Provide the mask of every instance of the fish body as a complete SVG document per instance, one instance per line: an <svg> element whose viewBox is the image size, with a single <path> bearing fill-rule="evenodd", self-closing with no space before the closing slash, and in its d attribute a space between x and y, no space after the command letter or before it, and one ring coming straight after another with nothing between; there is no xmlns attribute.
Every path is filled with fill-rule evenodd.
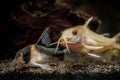
<svg viewBox="0 0 120 80"><path fill-rule="evenodd" d="M84 25L80 25L70 28L64 30L61 36L58 41L58 44L56 50L57 50L58 46L59 46L59 44L65 46L67 49L69 53L71 49L73 52L73 50L78 52L78 53L82 51L88 54L91 53L89 54L95 53L99 53L107 50L117 48L115 49L120 49L120 44L118 43L120 40L120 33L119 33L115 36L112 38L105 37L104 35L98 34L94 32L88 28L88 24L92 21L93 17L91 17L91 19L90 17Z"/></svg>
<svg viewBox="0 0 120 80"><path fill-rule="evenodd" d="M43 69L48 70L52 70L52 67L48 64L51 63L58 63L62 61L64 57L64 52L59 50L58 52L57 50L57 54L54 54L55 48L52 48L48 47L50 43L50 40L48 30L50 29L46 28L39 39L38 40L35 44L30 44L32 45L27 46L22 49L18 51L13 61L17 63L18 64L20 64L24 66L41 67ZM38 46L39 41L40 43Z"/></svg>

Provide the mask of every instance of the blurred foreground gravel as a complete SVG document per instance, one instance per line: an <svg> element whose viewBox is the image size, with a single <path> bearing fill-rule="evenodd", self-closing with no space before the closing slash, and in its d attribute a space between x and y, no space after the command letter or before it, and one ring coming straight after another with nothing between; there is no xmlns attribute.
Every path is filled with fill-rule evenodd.
<svg viewBox="0 0 120 80"><path fill-rule="evenodd" d="M107 63L94 63L83 65L78 64L74 64L70 66L54 66L54 71L46 71L39 68L28 68L22 67L18 66L20 67L15 67L15 65L11 64L11 59L7 60L4 60L0 61L0 80L6 80L4 79L9 80L116 80L120 79L120 61L113 61L109 63L105 64Z"/></svg>

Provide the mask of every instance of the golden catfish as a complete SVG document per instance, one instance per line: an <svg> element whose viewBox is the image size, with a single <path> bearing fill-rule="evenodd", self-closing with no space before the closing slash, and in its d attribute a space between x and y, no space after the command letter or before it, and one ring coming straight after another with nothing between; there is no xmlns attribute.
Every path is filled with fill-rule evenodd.
<svg viewBox="0 0 120 80"><path fill-rule="evenodd" d="M79 52L83 51L89 55L95 56L98 57L95 55L91 53L97 53L105 51L111 49L115 48L120 49L120 44L118 43L120 40L120 33L119 33L115 36L112 38L105 37L104 35L98 34L94 32L88 28L88 24L92 21L93 17L92 17L88 19L84 25L80 25L70 28L64 30L62 34L57 43L56 52L57 51L57 47L58 49L59 45L62 45L66 47L69 53L70 51L70 50Z"/></svg>

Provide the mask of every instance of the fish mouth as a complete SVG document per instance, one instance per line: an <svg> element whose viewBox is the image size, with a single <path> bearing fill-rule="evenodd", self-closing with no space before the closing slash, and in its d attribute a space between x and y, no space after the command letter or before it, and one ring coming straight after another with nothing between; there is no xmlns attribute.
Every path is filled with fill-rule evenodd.
<svg viewBox="0 0 120 80"><path fill-rule="evenodd" d="M69 38L63 37L64 36L60 37L58 41L57 40L57 44L55 52L56 53L58 49L59 45L66 47L66 48L69 54L70 52L70 50L68 44L75 44L79 43L80 39L80 38L76 40L75 41Z"/></svg>
<svg viewBox="0 0 120 80"><path fill-rule="evenodd" d="M65 47L66 47L66 48L68 52L69 53L70 53L69 46L68 48L68 43L73 43L75 42L68 41L66 37L63 37L59 38L59 39L57 43L56 49L54 53L56 53L58 49L59 45L61 45Z"/></svg>

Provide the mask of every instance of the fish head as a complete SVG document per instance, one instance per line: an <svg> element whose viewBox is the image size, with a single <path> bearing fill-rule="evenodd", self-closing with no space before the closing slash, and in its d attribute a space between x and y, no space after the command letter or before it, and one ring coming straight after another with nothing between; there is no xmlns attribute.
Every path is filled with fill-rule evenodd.
<svg viewBox="0 0 120 80"><path fill-rule="evenodd" d="M13 61L18 64L26 64L30 61L30 57L31 53L30 46L27 46L17 52L15 57Z"/></svg>
<svg viewBox="0 0 120 80"><path fill-rule="evenodd" d="M76 27L69 28L64 30L62 33L61 37L58 39L57 44L56 51L54 52L56 52L59 46L60 45L61 45L67 48L67 49L70 54L69 47L68 45L70 44L74 44L82 42L82 36L81 32L82 34L82 29L78 28L81 26L74 26Z"/></svg>
<svg viewBox="0 0 120 80"><path fill-rule="evenodd" d="M59 37L60 44L69 43L67 44L72 43L76 43L81 42L82 38L82 33L81 29L77 26L78 27L69 28L63 31L63 32L60 38Z"/></svg>
<svg viewBox="0 0 120 80"><path fill-rule="evenodd" d="M62 33L61 37L58 39L57 44L56 51L57 49L59 45L59 44L65 46L67 49L69 53L69 49L68 44L69 44L73 43L71 44L82 43L85 39L84 40L85 36L85 35L87 28L88 30L88 24L92 21L93 17L90 17L86 22L84 25L79 25L71 28L65 29Z"/></svg>

